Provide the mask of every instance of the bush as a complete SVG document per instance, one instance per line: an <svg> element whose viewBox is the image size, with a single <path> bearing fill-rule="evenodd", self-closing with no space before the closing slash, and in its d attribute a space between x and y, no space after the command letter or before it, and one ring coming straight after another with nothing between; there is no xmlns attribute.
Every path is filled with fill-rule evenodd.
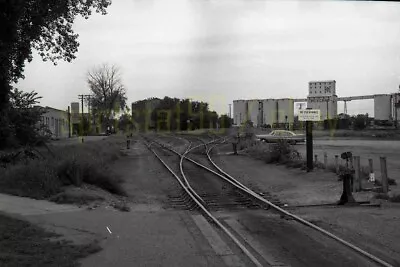
<svg viewBox="0 0 400 267"><path fill-rule="evenodd" d="M20 161L14 165L8 164L6 169L0 169L0 188L1 192L40 199L46 199L63 191L64 186L72 185L78 187L85 183L94 185L115 194L126 195L121 185L122 180L107 167L121 156L120 145L114 140L100 145L96 142L84 144L67 146L56 147L54 152L43 153L47 158Z"/></svg>
<svg viewBox="0 0 400 267"><path fill-rule="evenodd" d="M367 115L360 114L353 118L354 119L353 126L355 130L362 130L366 128L367 127L368 117Z"/></svg>
<svg viewBox="0 0 400 267"><path fill-rule="evenodd" d="M391 201L392 202L400 203L400 194L396 194L392 196L388 199Z"/></svg>
<svg viewBox="0 0 400 267"><path fill-rule="evenodd" d="M388 185L397 185L396 181L392 178L389 178L388 176ZM382 185L382 182L379 180L375 180L375 185L380 186Z"/></svg>
<svg viewBox="0 0 400 267"><path fill-rule="evenodd" d="M44 199L61 192L62 183L58 178L57 173L49 162L42 160L32 160L26 163L10 166L1 173L0 186L2 192L15 195L35 198L38 199Z"/></svg>
<svg viewBox="0 0 400 267"><path fill-rule="evenodd" d="M268 163L274 163L287 164L294 161L301 161L301 157L299 152L292 148L287 142L282 141L275 144L267 144L263 142L257 142L252 146L245 150L247 153L254 158L262 160ZM299 163L296 164L299 165Z"/></svg>
<svg viewBox="0 0 400 267"><path fill-rule="evenodd" d="M390 200L389 199L389 195L386 193L376 193L374 197L376 199Z"/></svg>

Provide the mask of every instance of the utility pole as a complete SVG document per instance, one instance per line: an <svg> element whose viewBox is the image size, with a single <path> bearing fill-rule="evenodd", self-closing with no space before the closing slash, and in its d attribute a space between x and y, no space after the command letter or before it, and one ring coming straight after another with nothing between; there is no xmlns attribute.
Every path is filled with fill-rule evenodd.
<svg viewBox="0 0 400 267"><path fill-rule="evenodd" d="M89 98L90 100L90 95L85 95L81 94L83 95L78 95L79 99L80 97L81 103L81 120L82 134L83 136L84 129L84 100L85 98ZM89 113L89 107L88 109L88 115ZM83 141L83 137L82 138L82 143ZM90 120L89 123L90 125Z"/></svg>
<svg viewBox="0 0 400 267"><path fill-rule="evenodd" d="M68 137L71 138L71 119L70 106L68 106Z"/></svg>

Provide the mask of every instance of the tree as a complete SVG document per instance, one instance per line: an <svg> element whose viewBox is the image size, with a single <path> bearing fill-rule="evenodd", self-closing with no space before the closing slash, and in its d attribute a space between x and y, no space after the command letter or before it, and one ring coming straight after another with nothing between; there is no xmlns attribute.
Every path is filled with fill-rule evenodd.
<svg viewBox="0 0 400 267"><path fill-rule="evenodd" d="M127 132L132 131L134 126L132 122L132 119L130 115L128 114L125 114L121 115L118 121L118 128L120 131Z"/></svg>
<svg viewBox="0 0 400 267"><path fill-rule="evenodd" d="M87 75L87 82L93 94L91 101L93 112L100 121L100 123L110 126L110 118L113 117L122 110L125 110L126 106L126 89L122 83L120 70L114 65L103 64L101 66L93 68Z"/></svg>
<svg viewBox="0 0 400 267"><path fill-rule="evenodd" d="M11 146L30 145L34 145L41 140L42 134L40 133L47 132L44 125L39 124L41 116L46 111L42 108L37 106L36 105L41 97L35 92L28 92L30 93L23 92L15 88L10 91L10 100L7 109L7 117L3 119L7 122L4 124L0 124L0 148L3 148Z"/></svg>
<svg viewBox="0 0 400 267"><path fill-rule="evenodd" d="M12 88L10 83L15 82L20 78L24 78L23 73L26 61L30 62L32 59L32 48L36 49L44 61L49 60L55 64L59 60L64 60L69 62L74 59L79 45L77 40L78 36L73 30L73 23L78 14L87 19L92 14L93 10L99 13L106 14L106 8L111 4L111 0L0 0L0 65L0 111L3 113L6 105L9 101L10 92Z"/></svg>
<svg viewBox="0 0 400 267"><path fill-rule="evenodd" d="M230 128L232 124L232 119L227 115L221 115L218 119L219 126L222 128Z"/></svg>
<svg viewBox="0 0 400 267"><path fill-rule="evenodd" d="M364 115L365 114L358 114L358 115L353 117L353 128L356 130L362 130L366 128L367 127L368 119L368 114Z"/></svg>

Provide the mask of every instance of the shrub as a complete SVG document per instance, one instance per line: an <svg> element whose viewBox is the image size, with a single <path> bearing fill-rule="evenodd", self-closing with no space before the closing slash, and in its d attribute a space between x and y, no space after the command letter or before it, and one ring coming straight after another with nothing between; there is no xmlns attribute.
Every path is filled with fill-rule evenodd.
<svg viewBox="0 0 400 267"><path fill-rule="evenodd" d="M0 188L1 192L41 199L45 199L64 191L63 186L73 185L78 187L85 183L94 185L115 194L126 195L121 185L122 179L118 177L108 168L109 164L116 160L120 157L120 146L113 140L100 144L96 142L84 144L55 147L54 151L43 153L47 158L30 160L28 159L18 162L14 165L8 164L6 169L0 168Z"/></svg>
<svg viewBox="0 0 400 267"><path fill-rule="evenodd" d="M58 177L56 172L49 162L42 160L31 160L25 164L21 164L10 166L2 171L0 181L0 187L3 192L15 195L30 197L38 199L44 199L60 192L62 184Z"/></svg>
<svg viewBox="0 0 400 267"><path fill-rule="evenodd" d="M388 185L395 185L397 184L395 180L393 178L389 178L388 176ZM375 181L375 185L380 186L382 185L382 182L381 181L376 179Z"/></svg>
<svg viewBox="0 0 400 267"><path fill-rule="evenodd" d="M374 197L376 199L390 200L389 199L389 197L387 193L376 193Z"/></svg>
<svg viewBox="0 0 400 267"><path fill-rule="evenodd" d="M279 142L275 144L268 144L261 142L257 142L252 146L245 150L247 153L254 158L262 160L268 163L276 163L287 164L294 161L300 161L301 157L299 153L294 149L286 142Z"/></svg>
<svg viewBox="0 0 400 267"><path fill-rule="evenodd" d="M392 202L400 203L400 194L396 194L392 196L388 199L391 201Z"/></svg>
<svg viewBox="0 0 400 267"><path fill-rule="evenodd" d="M392 178L388 178L388 184L391 185L397 185L396 180Z"/></svg>

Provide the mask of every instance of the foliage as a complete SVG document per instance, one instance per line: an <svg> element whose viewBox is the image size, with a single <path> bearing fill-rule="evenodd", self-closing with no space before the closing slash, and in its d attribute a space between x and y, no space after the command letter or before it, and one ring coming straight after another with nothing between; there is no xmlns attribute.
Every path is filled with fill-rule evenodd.
<svg viewBox="0 0 400 267"><path fill-rule="evenodd" d="M259 142L250 147L246 149L246 152L252 157L263 160L267 163L274 163L289 164L295 162L297 163L302 161L300 153L291 146L285 141L279 141L278 143L272 144L267 144L263 142Z"/></svg>
<svg viewBox="0 0 400 267"><path fill-rule="evenodd" d="M64 186L72 185L78 187L85 183L94 185L115 194L124 195L126 194L121 184L122 180L110 169L110 164L116 161L122 155L120 149L122 142L118 143L114 140L105 141L100 145L96 142L86 143L78 145L63 146L55 147L52 153L44 151L40 154L44 157L25 160L17 162L11 162L4 168L0 168L0 192L40 199L48 199L56 195L64 190Z"/></svg>
<svg viewBox="0 0 400 267"><path fill-rule="evenodd" d="M216 124L218 120L218 114L214 111L210 111L208 103L197 101L193 101L189 99L183 99L164 97L164 99L152 98L144 100L138 101L132 104L132 122L135 126L135 128L144 131L151 129L176 131L183 130L192 130L208 128L216 128Z"/></svg>
<svg viewBox="0 0 400 267"><path fill-rule="evenodd" d="M221 115L218 119L218 121L220 128L230 128L233 123L233 120L227 115Z"/></svg>
<svg viewBox="0 0 400 267"><path fill-rule="evenodd" d="M106 15L106 8L111 4L111 0L92 0L88 1L78 0L61 1L45 0L4 0L0 2L0 23L1 27L0 34L0 112L4 109L9 99L9 94L11 90L10 82L16 82L19 78L23 78L23 72L26 61L30 62L32 59L32 48L36 49L44 61L51 60L55 65L57 61L62 59L69 62L74 59L79 45L77 40L78 36L73 30L73 24L76 17L80 15L86 19L91 15L93 10Z"/></svg>
<svg viewBox="0 0 400 267"><path fill-rule="evenodd" d="M126 90L122 82L120 69L113 65L104 64L94 68L87 73L87 82L93 94L90 104L96 117L105 126L110 126L110 118L114 118L116 114L125 109L126 105Z"/></svg>
<svg viewBox="0 0 400 267"><path fill-rule="evenodd" d="M353 122L353 128L356 130L362 130L366 128L368 124L368 114L364 115L362 114L358 114L358 115L352 118Z"/></svg>
<svg viewBox="0 0 400 267"><path fill-rule="evenodd" d="M41 97L38 96L36 92L24 92L14 88L10 93L10 102L5 111L4 109L4 116L1 120L5 123L0 125L0 148L4 148L7 146L13 146L15 147L23 145L33 145L45 140L48 135L43 136L43 133L47 133L47 127L39 123L41 116L46 111L42 108L37 106L36 105Z"/></svg>
<svg viewBox="0 0 400 267"><path fill-rule="evenodd" d="M122 114L124 115L121 115L118 121L118 129L125 132L129 132L129 131L133 130L134 124L133 126L131 115L127 114Z"/></svg>

